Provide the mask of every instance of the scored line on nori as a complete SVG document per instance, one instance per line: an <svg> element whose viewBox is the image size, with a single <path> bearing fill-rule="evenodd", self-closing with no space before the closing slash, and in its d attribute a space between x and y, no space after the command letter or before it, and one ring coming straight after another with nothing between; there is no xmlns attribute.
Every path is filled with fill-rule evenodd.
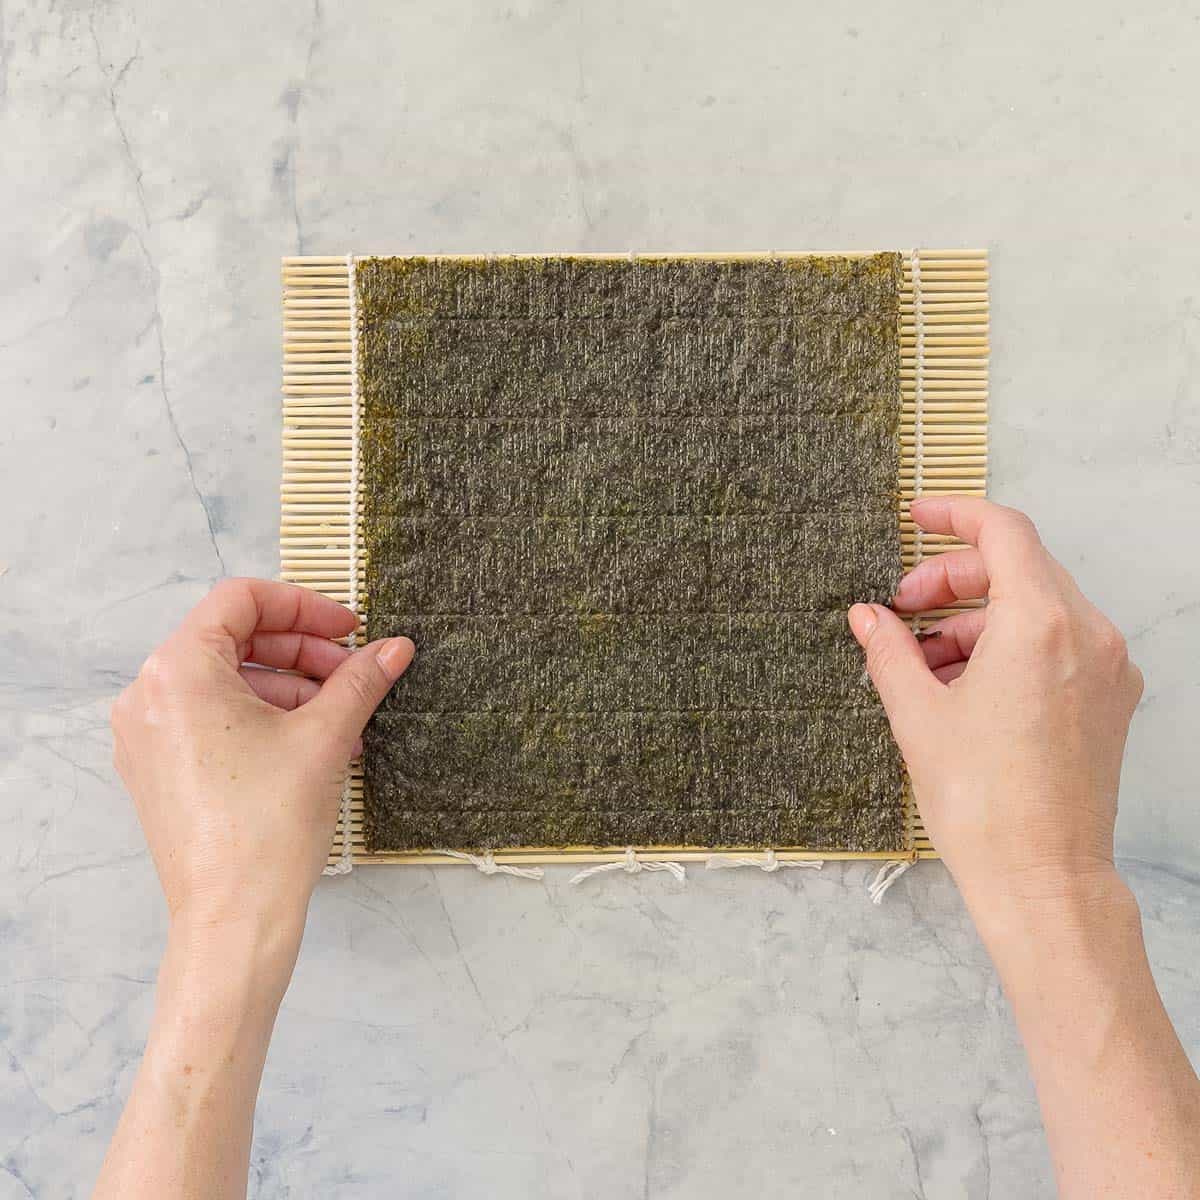
<svg viewBox="0 0 1200 1200"><path fill-rule="evenodd" d="M852 601L888 601L902 572L898 522L900 255L748 259L362 259L356 266L363 536L369 638L406 633L417 642L417 657L364 734L365 836L368 850L653 845L897 851L904 843L902 763L844 620Z"/></svg>

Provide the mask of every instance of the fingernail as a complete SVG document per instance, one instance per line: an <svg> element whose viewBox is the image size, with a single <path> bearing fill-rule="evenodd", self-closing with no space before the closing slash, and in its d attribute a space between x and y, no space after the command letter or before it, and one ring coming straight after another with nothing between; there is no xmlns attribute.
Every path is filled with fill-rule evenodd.
<svg viewBox="0 0 1200 1200"><path fill-rule="evenodd" d="M411 662L415 652L415 644L407 636L387 639L377 650L377 660L388 678L398 679Z"/></svg>
<svg viewBox="0 0 1200 1200"><path fill-rule="evenodd" d="M912 577L911 573L902 578L897 588L894 598L895 601L900 602L908 599L913 590Z"/></svg>
<svg viewBox="0 0 1200 1200"><path fill-rule="evenodd" d="M910 515L915 515L917 509L927 502L928 498L926 497L919 496L912 499L909 506Z"/></svg>
<svg viewBox="0 0 1200 1200"><path fill-rule="evenodd" d="M850 608L848 614L848 621L853 634L860 645L864 645L877 625L878 619L876 614L871 606L859 603Z"/></svg>

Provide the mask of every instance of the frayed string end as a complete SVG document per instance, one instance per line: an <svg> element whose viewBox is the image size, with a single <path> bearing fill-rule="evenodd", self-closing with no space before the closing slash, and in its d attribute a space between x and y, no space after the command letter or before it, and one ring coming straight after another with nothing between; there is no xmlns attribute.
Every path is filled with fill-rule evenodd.
<svg viewBox="0 0 1200 1200"><path fill-rule="evenodd" d="M883 864L868 887L868 894L873 904L880 905L887 892L899 878L915 865L916 859L912 858L906 860L896 861L889 861Z"/></svg>

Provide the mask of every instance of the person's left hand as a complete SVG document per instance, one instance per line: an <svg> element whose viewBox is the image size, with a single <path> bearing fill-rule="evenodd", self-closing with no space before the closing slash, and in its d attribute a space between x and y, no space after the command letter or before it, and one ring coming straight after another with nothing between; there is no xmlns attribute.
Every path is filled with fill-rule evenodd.
<svg viewBox="0 0 1200 1200"><path fill-rule="evenodd" d="M249 918L266 926L302 927L307 904L330 848L346 764L360 747L359 736L368 718L411 661L415 647L407 637L380 640L353 653L333 641L354 631L355 615L337 603L301 587L250 579L221 581L148 661L113 706L114 761L136 804L173 920L208 926Z"/></svg>

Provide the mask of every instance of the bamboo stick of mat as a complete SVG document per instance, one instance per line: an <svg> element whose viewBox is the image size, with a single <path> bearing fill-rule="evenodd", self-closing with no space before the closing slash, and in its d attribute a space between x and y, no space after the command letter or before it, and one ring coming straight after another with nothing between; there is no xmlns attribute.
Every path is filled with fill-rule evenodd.
<svg viewBox="0 0 1200 1200"><path fill-rule="evenodd" d="M283 258L283 464L281 490L281 579L313 588L356 609L364 622L368 598L357 592L362 573L350 559L362 549L351 525L354 430L354 364L350 256L300 256ZM961 547L956 538L921 533L906 514L914 494L986 494L988 443L989 267L986 249L939 249L904 252L900 312L902 411L900 425L901 550L906 571L926 557ZM374 854L365 852L361 767L352 766L329 863L393 863L455 865L455 859L418 851ZM495 851L496 862L513 864L610 862L624 859L625 847L578 847ZM801 256L807 253L860 255L862 251L794 251L716 254L645 253L635 258L696 258L729 261ZM904 799L909 855L922 858L937 857L909 791ZM779 860L897 859L896 852L856 853L779 847ZM702 847L657 846L638 853L644 859L704 860L713 852ZM923 624L979 603L969 602L924 616ZM628 254L588 254L575 257L628 260Z"/></svg>

